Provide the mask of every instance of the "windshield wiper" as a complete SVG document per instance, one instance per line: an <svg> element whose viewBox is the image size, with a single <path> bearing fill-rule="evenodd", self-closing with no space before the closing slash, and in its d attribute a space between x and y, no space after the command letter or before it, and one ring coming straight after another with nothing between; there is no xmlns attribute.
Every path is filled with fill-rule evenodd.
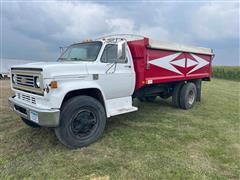
<svg viewBox="0 0 240 180"><path fill-rule="evenodd" d="M71 58L71 60L76 61L80 60L78 61L84 61L84 59L78 58Z"/></svg>

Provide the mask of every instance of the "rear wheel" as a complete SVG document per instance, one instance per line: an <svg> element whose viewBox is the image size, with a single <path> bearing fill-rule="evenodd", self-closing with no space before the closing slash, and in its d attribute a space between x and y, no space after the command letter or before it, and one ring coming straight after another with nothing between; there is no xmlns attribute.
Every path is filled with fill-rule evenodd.
<svg viewBox="0 0 240 180"><path fill-rule="evenodd" d="M188 83L184 85L181 90L180 95L180 107L184 109L189 109L193 107L195 103L196 99L197 93L196 85L193 83Z"/></svg>
<svg viewBox="0 0 240 180"><path fill-rule="evenodd" d="M103 132L105 127L106 122L106 118L105 111L101 103L94 98L87 96L77 96L67 101L62 109L61 113L60 122L60 126L55 129L55 133L59 140L65 145L71 148L80 148L91 144L99 139Z"/></svg>
<svg viewBox="0 0 240 180"><path fill-rule="evenodd" d="M180 106L180 93L181 89L184 84L185 83L181 82L177 84L174 86L174 88L172 96L172 103L175 107L179 108Z"/></svg>
<svg viewBox="0 0 240 180"><path fill-rule="evenodd" d="M31 121L24 118L21 118L22 121L28 126L32 128L40 128L41 126Z"/></svg>

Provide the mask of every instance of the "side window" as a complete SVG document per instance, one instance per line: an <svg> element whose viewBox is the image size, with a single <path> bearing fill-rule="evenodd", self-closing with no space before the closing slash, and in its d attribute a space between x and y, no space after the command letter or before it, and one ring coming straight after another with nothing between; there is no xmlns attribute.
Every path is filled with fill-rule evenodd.
<svg viewBox="0 0 240 180"><path fill-rule="evenodd" d="M103 53L101 58L101 62L108 63L113 63L117 61L117 45L113 44L110 44L106 45Z"/></svg>

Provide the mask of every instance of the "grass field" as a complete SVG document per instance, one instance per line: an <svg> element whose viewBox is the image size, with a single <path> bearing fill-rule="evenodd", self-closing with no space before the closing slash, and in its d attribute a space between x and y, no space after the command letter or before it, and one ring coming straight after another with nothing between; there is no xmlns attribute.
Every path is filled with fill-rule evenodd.
<svg viewBox="0 0 240 180"><path fill-rule="evenodd" d="M0 179L76 179L171 179L239 179L240 169L240 93L240 83L235 81L213 79L212 82L203 82L203 94L202 102L197 104L193 109L188 111L178 109L171 107L170 100L162 100L158 99L155 103L141 103L135 100L134 104L139 107L139 111L132 113L114 117L109 119L107 125L104 135L98 142L86 148L75 150L69 150L59 143L51 129L44 128L38 129L32 129L25 126L14 113L9 110L7 103L7 97L11 94L7 81L0 81L1 85L0 144Z"/></svg>

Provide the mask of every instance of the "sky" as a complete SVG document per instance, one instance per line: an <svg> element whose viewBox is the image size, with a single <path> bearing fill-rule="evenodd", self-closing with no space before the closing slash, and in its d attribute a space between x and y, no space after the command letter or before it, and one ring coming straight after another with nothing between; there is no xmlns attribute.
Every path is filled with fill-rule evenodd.
<svg viewBox="0 0 240 180"><path fill-rule="evenodd" d="M1 6L1 57L5 58L28 59L41 61L56 60L60 53L59 47L66 46L89 38L94 39L106 35L120 33L126 33L143 35L161 41L213 48L215 55L213 63L216 65L240 65L239 54L239 2L220 1L216 2L210 1L199 2L189 1L174 1L170 2L150 1L112 1L106 0L104 1L38 1L34 2L20 1L2 1Z"/></svg>

